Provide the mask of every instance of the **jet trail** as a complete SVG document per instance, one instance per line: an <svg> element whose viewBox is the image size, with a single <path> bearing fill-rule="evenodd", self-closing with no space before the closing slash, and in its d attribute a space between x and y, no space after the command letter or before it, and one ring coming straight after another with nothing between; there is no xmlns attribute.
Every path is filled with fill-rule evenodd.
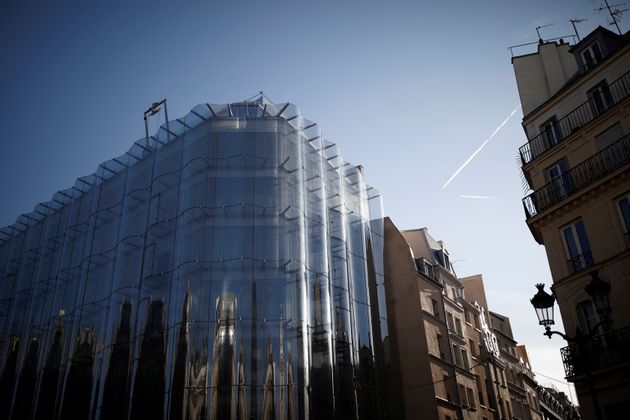
<svg viewBox="0 0 630 420"><path fill-rule="evenodd" d="M473 199L493 199L495 198L491 196L475 195L460 195L460 198Z"/></svg>
<svg viewBox="0 0 630 420"><path fill-rule="evenodd" d="M516 112L520 106L519 104L509 115L493 132L481 145L478 149L476 149L473 153L455 172L447 181L443 186L442 189L445 189L451 182L474 158L493 138L497 133L508 121Z"/></svg>

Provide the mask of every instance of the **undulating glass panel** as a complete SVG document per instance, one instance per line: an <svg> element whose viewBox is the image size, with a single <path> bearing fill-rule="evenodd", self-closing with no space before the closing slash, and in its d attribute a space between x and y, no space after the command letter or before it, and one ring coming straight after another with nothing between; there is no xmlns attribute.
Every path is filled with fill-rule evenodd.
<svg viewBox="0 0 630 420"><path fill-rule="evenodd" d="M137 141L126 154L102 164L94 174L85 177L0 232L0 418L138 419L221 419L386 418L391 398L385 398L384 376L388 365L389 346L383 274L383 232L380 194L365 184L362 168L344 162L336 145L324 140L318 126L302 117L295 105L257 101L224 105L202 104L188 114L161 127L155 136Z"/></svg>

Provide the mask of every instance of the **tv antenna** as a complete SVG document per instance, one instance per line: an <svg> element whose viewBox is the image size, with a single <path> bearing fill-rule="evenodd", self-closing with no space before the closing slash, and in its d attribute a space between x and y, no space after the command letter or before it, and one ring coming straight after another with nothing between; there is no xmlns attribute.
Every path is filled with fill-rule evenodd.
<svg viewBox="0 0 630 420"><path fill-rule="evenodd" d="M539 26L536 27L536 31L540 42L542 42L543 41L539 30L542 28L548 27L553 25L556 23L552 23L548 24Z"/></svg>
<svg viewBox="0 0 630 420"><path fill-rule="evenodd" d="M575 34L579 43L580 39L575 23L580 23L586 21L587 21L587 19L583 19L575 18L576 19L571 19L569 20L571 23L573 27Z"/></svg>
<svg viewBox="0 0 630 420"><path fill-rule="evenodd" d="M609 5L607 0L603 0L605 5L599 8L593 10L600 12L603 10L607 9L610 15L612 20L609 24L611 25L615 25L619 34L619 35L623 35L619 27L618 23L621 19L623 13L630 9L619 9L615 7L623 6L627 3L621 3L612 5Z"/></svg>

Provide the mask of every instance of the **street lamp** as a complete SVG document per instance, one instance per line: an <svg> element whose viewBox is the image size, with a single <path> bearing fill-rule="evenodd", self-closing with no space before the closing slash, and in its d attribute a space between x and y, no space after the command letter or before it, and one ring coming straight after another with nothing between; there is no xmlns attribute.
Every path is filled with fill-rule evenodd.
<svg viewBox="0 0 630 420"><path fill-rule="evenodd" d="M148 126L148 117L152 116L158 113L161 109L162 105L164 106L165 117L167 126L167 135L169 135L168 128L169 130L168 123L168 114L167 110L166 99L164 99L158 102L153 102L149 108L144 112L145 137L145 138L149 139Z"/></svg>
<svg viewBox="0 0 630 420"><path fill-rule="evenodd" d="M544 284L536 284L538 291L530 301L536 312L540 325L545 327L544 335L547 335L551 340L551 336L555 334L559 335L568 342L576 344L580 350L578 354L587 354L586 346L586 342L598 333L599 327L608 323L611 310L609 297L610 295L611 285L600 278L597 270L590 272L591 280L584 289L591 299L600 317L600 321L592 327L589 326L588 334L584 335L578 330L574 336L570 336L558 331L552 331L550 326L554 324L554 311L553 309L556 298L555 292L552 285L551 289L552 295L544 291ZM586 376L586 381L589 387L596 419L602 419L601 410L591 376L590 365L588 361L584 365Z"/></svg>
<svg viewBox="0 0 630 420"><path fill-rule="evenodd" d="M530 301L534 307L539 321L539 325L543 325L549 330L549 326L554 324L554 306L555 296L544 291L544 284L540 283L535 285L538 289L538 291Z"/></svg>
<svg viewBox="0 0 630 420"><path fill-rule="evenodd" d="M544 289L544 284L536 284L538 291L530 301L536 312L540 325L545 326L545 333L550 339L553 334L559 335L567 341L572 342L579 341L580 337L585 337L581 334L577 334L574 338L557 331L552 331L550 326L555 324L554 319L554 304L556 300L556 296L552 286L551 288L552 294L547 293ZM609 298L611 286L600 278L597 270L590 272L591 280L584 289L591 299L600 317L600 321L595 326L591 327L586 338L592 337L601 325L608 323L611 310Z"/></svg>

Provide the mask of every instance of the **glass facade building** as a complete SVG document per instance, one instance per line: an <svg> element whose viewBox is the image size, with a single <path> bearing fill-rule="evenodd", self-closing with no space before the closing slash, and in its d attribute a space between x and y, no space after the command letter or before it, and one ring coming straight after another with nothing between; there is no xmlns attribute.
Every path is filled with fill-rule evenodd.
<svg viewBox="0 0 630 420"><path fill-rule="evenodd" d="M154 136L137 141L126 154L101 164L95 173L78 179L73 187L56 193L50 201L37 205L32 213L20 216L16 223L0 230L0 417L48 419L276 419L389 418L385 379L389 344L383 280L383 245L381 200L377 191L365 184L362 168L343 161L336 145L325 140L317 125L305 119L293 104L273 104L260 100L222 105L200 104L184 117L164 123Z"/></svg>

